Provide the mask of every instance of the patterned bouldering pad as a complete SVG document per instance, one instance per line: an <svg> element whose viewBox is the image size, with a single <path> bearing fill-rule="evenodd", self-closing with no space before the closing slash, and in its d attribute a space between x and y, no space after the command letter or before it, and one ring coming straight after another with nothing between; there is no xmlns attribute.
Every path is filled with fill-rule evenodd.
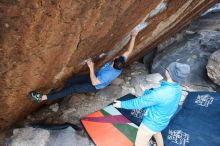
<svg viewBox="0 0 220 146"><path fill-rule="evenodd" d="M165 145L168 146L216 146L220 145L220 108L218 107L220 104L220 93L200 92L190 92L187 97L187 99L181 110L175 116L171 121L169 125L162 133L164 140ZM87 132L91 138L97 146L130 146L134 145L135 140L138 127L140 124L147 109L136 110L117 109L110 105L100 110L88 115L81 119L82 122ZM134 95L129 94L119 99L120 101L136 98ZM152 140L151 143L155 143Z"/></svg>
<svg viewBox="0 0 220 146"><path fill-rule="evenodd" d="M133 146L135 140L138 127L121 114L118 110L111 105L110 105L100 110L88 115L81 119L82 124L93 141L97 146Z"/></svg>

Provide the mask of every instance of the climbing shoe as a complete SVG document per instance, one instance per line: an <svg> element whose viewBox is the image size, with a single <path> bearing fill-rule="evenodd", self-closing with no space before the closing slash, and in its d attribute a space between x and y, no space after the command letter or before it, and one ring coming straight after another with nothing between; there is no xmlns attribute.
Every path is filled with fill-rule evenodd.
<svg viewBox="0 0 220 146"><path fill-rule="evenodd" d="M39 92L33 91L32 90L29 94L33 100L37 102L41 102L42 100L42 98L43 94Z"/></svg>

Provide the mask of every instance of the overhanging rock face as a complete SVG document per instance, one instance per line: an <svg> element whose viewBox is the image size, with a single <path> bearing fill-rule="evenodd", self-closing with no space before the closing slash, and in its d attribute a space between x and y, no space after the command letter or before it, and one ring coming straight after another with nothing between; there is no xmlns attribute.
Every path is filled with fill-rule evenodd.
<svg viewBox="0 0 220 146"><path fill-rule="evenodd" d="M136 48L131 58L132 59L140 57L150 49L154 48L159 43L175 33L185 26L207 9L220 0L217 0L142 0L118 0L110 1L106 0L102 1L86 0L87 1L77 0L53 0L47 1L37 0L22 0L18 1L6 0L0 1L0 59L1 57L0 69L0 128L7 127L19 119L23 118L36 109L41 105L33 102L27 97L27 93L32 90L39 89L46 92L53 88L59 87L64 80L73 74L78 74L87 70L85 63L85 59L92 56L98 66L102 65L107 61L124 50L124 46L129 39L129 32L146 17L149 24L147 28L140 33L137 39Z"/></svg>

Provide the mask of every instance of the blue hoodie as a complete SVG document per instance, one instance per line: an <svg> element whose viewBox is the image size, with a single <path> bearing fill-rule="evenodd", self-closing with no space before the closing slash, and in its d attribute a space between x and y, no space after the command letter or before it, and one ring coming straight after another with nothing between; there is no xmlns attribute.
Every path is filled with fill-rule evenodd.
<svg viewBox="0 0 220 146"><path fill-rule="evenodd" d="M160 87L153 90L146 90L143 95L135 99L130 100L121 102L121 108L130 109L139 109L146 108L147 110L145 115L144 116L143 121L144 125L150 129L155 132L160 132L167 127L171 118L175 113L178 107L182 94L181 86L180 85L176 83L162 82Z"/></svg>

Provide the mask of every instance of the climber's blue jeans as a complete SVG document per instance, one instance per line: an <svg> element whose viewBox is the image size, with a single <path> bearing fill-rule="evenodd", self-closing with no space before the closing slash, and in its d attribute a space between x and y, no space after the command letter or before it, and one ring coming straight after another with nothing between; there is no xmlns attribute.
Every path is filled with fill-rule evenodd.
<svg viewBox="0 0 220 146"><path fill-rule="evenodd" d="M78 76L71 78L73 79L68 80L64 87L64 88L57 92L53 92L48 94L47 96L48 100L53 100L65 97L66 96L71 95L75 93L88 93L95 92L98 90L94 87L96 86L93 86L91 82L90 77L89 75L80 75L82 76Z"/></svg>

